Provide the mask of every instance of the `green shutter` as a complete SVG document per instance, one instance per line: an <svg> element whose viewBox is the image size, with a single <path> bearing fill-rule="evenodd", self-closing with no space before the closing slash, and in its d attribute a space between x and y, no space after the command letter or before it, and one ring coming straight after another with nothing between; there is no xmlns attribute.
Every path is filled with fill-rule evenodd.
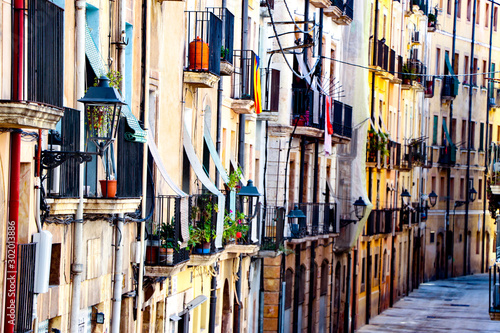
<svg viewBox="0 0 500 333"><path fill-rule="evenodd" d="M481 122L480 125L480 138L479 147L479 151L483 151L484 149L484 123Z"/></svg>
<svg viewBox="0 0 500 333"><path fill-rule="evenodd" d="M438 116L435 115L434 117L433 134L432 141L432 145L437 145L437 141L438 123Z"/></svg>

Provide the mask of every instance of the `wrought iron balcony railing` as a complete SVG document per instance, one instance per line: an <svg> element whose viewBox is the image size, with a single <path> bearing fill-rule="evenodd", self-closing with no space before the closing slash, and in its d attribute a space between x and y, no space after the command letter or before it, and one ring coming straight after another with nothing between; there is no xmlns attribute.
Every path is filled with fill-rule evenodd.
<svg viewBox="0 0 500 333"><path fill-rule="evenodd" d="M189 228L190 248L192 248L192 253L195 254L209 255L218 252L218 250L215 245L217 219L217 208L218 198L216 195L208 194L201 194L199 195L191 195L189 203Z"/></svg>
<svg viewBox="0 0 500 333"><path fill-rule="evenodd" d="M395 211L394 209L376 209L372 210L368 218L364 235L367 236L371 236L379 234L385 234L392 233L392 228Z"/></svg>
<svg viewBox="0 0 500 333"><path fill-rule="evenodd" d="M232 83L232 93L231 97L234 99L254 99L254 74L256 57L255 53L251 50L235 50L233 58L235 70L233 74Z"/></svg>
<svg viewBox="0 0 500 333"><path fill-rule="evenodd" d="M186 33L186 52L185 71L208 72L216 75L220 75L220 68L222 41L222 30L223 28L222 21L215 13L208 11L185 11L187 16L186 21L187 26Z"/></svg>
<svg viewBox="0 0 500 333"><path fill-rule="evenodd" d="M334 120L332 122L334 133L335 134L349 138L352 138L352 107L348 105L338 101L333 101L333 117L329 118Z"/></svg>
<svg viewBox="0 0 500 333"><path fill-rule="evenodd" d="M284 231L286 210L285 207L265 206L263 209L263 220L261 232L261 245L260 249L265 250L278 251L283 244L284 240Z"/></svg>
<svg viewBox="0 0 500 333"><path fill-rule="evenodd" d="M292 111L291 120L292 126L304 126L322 129L324 125L325 96L316 91L306 88L292 88Z"/></svg>
<svg viewBox="0 0 500 333"><path fill-rule="evenodd" d="M336 215L336 210L337 208L336 203L297 203L298 207L305 214L306 218L299 218L296 225L290 225L291 238L302 238L308 236L314 236L332 233L337 233L338 229Z"/></svg>
<svg viewBox="0 0 500 333"><path fill-rule="evenodd" d="M146 254L146 264L153 266L174 266L185 261L189 260L189 251L187 248L187 235L189 235L189 198L184 199L176 196L162 195L154 197L155 208L152 220L147 223L148 243Z"/></svg>

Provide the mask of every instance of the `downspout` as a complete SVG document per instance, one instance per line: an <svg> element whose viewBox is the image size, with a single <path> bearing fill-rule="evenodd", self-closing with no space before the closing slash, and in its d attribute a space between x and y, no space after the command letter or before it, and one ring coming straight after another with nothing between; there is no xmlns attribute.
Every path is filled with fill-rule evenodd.
<svg viewBox="0 0 500 333"><path fill-rule="evenodd" d="M353 296L352 299L351 320L351 333L355 333L356 319L356 302L357 280L357 276L356 271L358 256L358 250L354 249L353 267L353 271L352 284L353 284L352 291Z"/></svg>
<svg viewBox="0 0 500 333"><path fill-rule="evenodd" d="M112 333L119 333L120 331L121 308L122 294L122 286L123 276L122 272L123 266L123 257L122 238L124 221L123 223L124 213L118 214L118 219L116 223L115 244L115 262L112 307L111 330ZM125 47L122 40L121 40L116 43L118 54L118 69L122 76L125 74ZM122 36L125 32L125 0L119 0L118 5L119 27L117 36ZM120 80L120 91L123 99L126 93L125 90L125 84L124 80Z"/></svg>
<svg viewBox="0 0 500 333"><path fill-rule="evenodd" d="M334 253L335 246L334 242L332 242L331 261L330 259L331 266L330 279L331 277L330 286L330 315L330 333L337 333L333 331L333 327L334 307L334 302L333 298L334 292L341 292L339 291L335 291L334 288L334 266L335 268L334 261L335 256Z"/></svg>
<svg viewBox="0 0 500 333"><path fill-rule="evenodd" d="M449 225L450 206L451 190L451 168L449 165L446 170L447 174L447 192L446 205L445 228L445 279L449 278L448 277L448 256L450 255L448 252L448 246L447 242L449 241L448 237ZM452 50L452 67L454 70L455 61L456 39L456 35L457 15L454 15L453 27ZM450 102L450 112L449 129L449 133L453 133L453 98ZM454 13L457 13L458 9L458 1L460 0L455 0L455 6ZM452 236L451 243L455 242L454 241ZM471 61L473 63L473 57ZM453 252L451 254L453 257Z"/></svg>
<svg viewBox="0 0 500 333"><path fill-rule="evenodd" d="M150 55L149 48L151 28L151 11L150 0L144 0L143 3L144 4L143 27L145 26L145 32L143 29L143 43L144 47L143 52L144 69L143 76L144 83L143 90L143 114L145 131L149 125L148 113L149 109L149 83ZM144 300L143 283L144 276L145 238L146 229L145 231L146 222L140 222L140 255L139 272L137 292L137 312L135 333L142 333L142 309ZM147 173L148 168L147 164L148 160L148 147L147 140L144 144L143 154L142 179L142 204L141 219L144 220L147 214Z"/></svg>
<svg viewBox="0 0 500 333"><path fill-rule="evenodd" d="M370 317L371 313L371 241L367 241L367 268L366 289L366 319L364 323L369 324Z"/></svg>
<svg viewBox="0 0 500 333"><path fill-rule="evenodd" d="M295 244L295 270L294 287L293 310L293 322L292 320L293 328L293 333L298 333L302 331L302 329L297 326L298 320L298 308L299 306L298 301L299 295L299 291L300 285L299 287L298 282L300 279L300 250L301 244Z"/></svg>
<svg viewBox="0 0 500 333"><path fill-rule="evenodd" d="M245 155L245 128L246 118L244 114L239 114L239 140L238 159L238 163L244 173ZM242 27L241 46L241 50L246 50L248 47L248 0L242 0ZM245 92L248 82L248 71L242 71L242 77L243 89Z"/></svg>
<svg viewBox="0 0 500 333"><path fill-rule="evenodd" d="M311 251L309 268L310 272L309 281L309 293L308 314L308 328L312 329L313 325L313 305L315 298L315 294L316 290L313 290L314 284L314 279L316 278L314 268L315 260L316 252L315 254L315 249L317 245L316 241L312 241L311 243L310 250Z"/></svg>
<svg viewBox="0 0 500 333"><path fill-rule="evenodd" d="M118 213L118 219L116 223L115 244L115 256L114 279L112 306L111 331L113 333L119 333L120 331L121 308L122 294L122 288L123 276L122 272L123 262L123 250L122 243L123 237L124 213Z"/></svg>
<svg viewBox="0 0 500 333"><path fill-rule="evenodd" d="M305 144L305 140L302 136L300 144L300 169L299 190L299 203L303 202L304 185L305 167L304 168L305 161L305 151L306 149ZM293 138L289 139L293 141Z"/></svg>
<svg viewBox="0 0 500 333"><path fill-rule="evenodd" d="M79 175L78 188L79 198L74 226L73 262L71 268L73 276L71 307L70 332L74 333L78 333L79 310L80 312L81 287L84 255L83 250L83 197L84 175L84 164L79 164ZM76 59L75 69L76 71L76 89L75 94L77 98L84 96L85 88L85 32L86 0L76 0L75 7ZM82 102L75 105L80 112L79 128L80 126L79 149L82 153L85 149L84 144L85 127L84 126L84 108Z"/></svg>
<svg viewBox="0 0 500 333"><path fill-rule="evenodd" d="M346 299L345 303L344 320L344 333L348 333L349 331L349 315L350 295L350 290L351 272L351 268L352 262L351 253L349 250L348 257L347 274L346 281Z"/></svg>
<svg viewBox="0 0 500 333"><path fill-rule="evenodd" d="M370 249L371 243L369 240L367 243L367 271L368 277L366 282L367 286L366 293L366 324L370 324L369 323L371 312L371 283L370 278L371 274L370 269L371 271ZM378 22L379 4L379 0L375 0L375 14L374 23L373 46L372 61L372 65L375 65L376 61L376 50L375 46L378 41ZM372 120L374 120L375 106L375 72L372 72L371 93L371 99L370 116ZM368 196L370 201L372 201L373 174L373 168L369 166L368 171Z"/></svg>
<svg viewBox="0 0 500 333"><path fill-rule="evenodd" d="M464 232L463 270L463 276L467 275L468 269L468 262L467 258L468 254L468 231L469 209L470 199L469 201L470 181L470 164L471 142L471 133L472 111L472 89L473 91L472 84L469 88L468 119L467 154L466 185L465 215ZM473 11L472 33L471 44L471 50L470 73L471 75L475 72L473 71L474 65L474 49L475 39L476 17L477 2L474 0Z"/></svg>
<svg viewBox="0 0 500 333"><path fill-rule="evenodd" d="M486 217L486 197L483 201L483 211L482 230L481 261L481 273L485 273L485 239ZM491 106L489 100L493 83L491 80L488 84L488 96L487 105L485 138L483 139L485 140L484 149L488 152L489 142L489 114ZM492 51L493 15L493 9L492 7L490 18L490 30L489 49L488 68L488 72L491 72L492 66L491 60L492 56ZM486 156L484 162L485 163L484 180L484 193L486 193L487 187L486 181L488 172L488 159ZM494 73L490 73L489 76L490 80L493 79Z"/></svg>

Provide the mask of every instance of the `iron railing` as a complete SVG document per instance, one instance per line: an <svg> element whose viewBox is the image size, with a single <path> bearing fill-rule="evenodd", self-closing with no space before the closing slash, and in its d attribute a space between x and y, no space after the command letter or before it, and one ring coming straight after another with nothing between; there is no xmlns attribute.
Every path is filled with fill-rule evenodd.
<svg viewBox="0 0 500 333"><path fill-rule="evenodd" d="M232 85L232 94L231 98L236 99L254 99L254 75L256 55L252 50L235 50L233 58L235 70L233 74Z"/></svg>
<svg viewBox="0 0 500 333"><path fill-rule="evenodd" d="M457 149L455 145L453 144L442 147L439 148L439 152L438 163L444 165L452 166L455 165L456 161L456 153Z"/></svg>
<svg viewBox="0 0 500 333"><path fill-rule="evenodd" d="M16 332L32 332L33 308L34 285L35 265L36 243L31 243L27 244L18 244L18 283L16 305L17 303L16 322Z"/></svg>
<svg viewBox="0 0 500 333"><path fill-rule="evenodd" d="M495 313L500 313L500 263L496 263L489 267L489 312L490 314Z"/></svg>
<svg viewBox="0 0 500 333"><path fill-rule="evenodd" d="M300 238L308 236L314 236L332 233L337 233L338 229L336 217L336 203L298 203L296 204L299 208L305 214L306 218L299 218L298 225L291 225L290 228L292 238Z"/></svg>
<svg viewBox="0 0 500 333"><path fill-rule="evenodd" d="M269 250L276 251L283 245L284 237L284 227L286 211L284 207L266 206L263 209L263 217L261 243L260 250Z"/></svg>
<svg viewBox="0 0 500 333"><path fill-rule="evenodd" d="M153 256L148 258L147 265L172 266L189 260L189 252L187 248L187 240L183 236L189 235L189 199L176 196L166 195L159 195L154 197L155 207L153 218L147 224L147 231L150 239L159 242L150 242L149 247L158 247L157 249L151 248L146 252ZM167 249L166 252L160 251L160 248ZM186 200L184 204L180 202Z"/></svg>
<svg viewBox="0 0 500 333"><path fill-rule="evenodd" d="M389 58L389 72L392 74L394 74L396 69L396 51L392 49L390 49Z"/></svg>
<svg viewBox="0 0 500 333"><path fill-rule="evenodd" d="M306 88L292 88L292 111L291 120L292 126L306 126L321 129L324 127L322 120L324 120L325 100L325 96L316 91Z"/></svg>
<svg viewBox="0 0 500 333"><path fill-rule="evenodd" d="M218 199L217 195L207 194L200 194L198 195L192 195L189 202L190 232L190 239L197 244L193 247L193 254L204 254L204 255L216 253L218 250L215 245L216 232L217 228L217 216L216 207L218 203Z"/></svg>
<svg viewBox="0 0 500 333"><path fill-rule="evenodd" d="M186 51L185 70L190 71L202 71L209 72L216 75L220 75L220 67L222 40L222 20L216 16L213 12L207 11L186 11L187 19Z"/></svg>
<svg viewBox="0 0 500 333"><path fill-rule="evenodd" d="M40 102L60 107L63 107L63 93L64 75L63 71L64 59L64 10L50 1L44 0L33 0L28 7L27 42L28 43L27 62L27 93L26 97L28 100Z"/></svg>
<svg viewBox="0 0 500 333"><path fill-rule="evenodd" d="M244 218L235 221L235 223L246 226L247 230L246 233L242 233L241 238L237 239L237 244L244 245L259 244L260 242L259 228L261 219L262 209L259 203L256 208L253 204L252 207L252 211L249 210L249 206L250 202L240 197L236 201L236 212L244 212L245 216ZM227 198L231 197L228 194L226 197ZM252 200L252 204L254 203Z"/></svg>
<svg viewBox="0 0 500 333"><path fill-rule="evenodd" d="M367 236L371 236L379 234L383 234L392 233L392 228L394 209L376 209L372 210L368 218L364 235Z"/></svg>
<svg viewBox="0 0 500 333"><path fill-rule="evenodd" d="M349 138L352 138L352 107L348 105L341 102L335 100L333 103L333 118L331 116L333 129L335 134Z"/></svg>
<svg viewBox="0 0 500 333"><path fill-rule="evenodd" d="M233 64L234 38L234 16L227 8L217 7L208 7L206 11L214 13L217 17L223 21L223 34L221 50L221 59L230 63Z"/></svg>

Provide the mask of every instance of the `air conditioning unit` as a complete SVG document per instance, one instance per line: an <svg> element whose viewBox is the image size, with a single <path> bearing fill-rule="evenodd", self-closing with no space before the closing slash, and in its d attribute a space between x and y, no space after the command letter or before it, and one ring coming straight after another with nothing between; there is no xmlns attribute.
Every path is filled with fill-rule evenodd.
<svg viewBox="0 0 500 333"><path fill-rule="evenodd" d="M33 242L36 243L35 266L33 293L44 293L48 292L51 262L52 242L52 234L48 231L44 230L39 233L33 234Z"/></svg>

